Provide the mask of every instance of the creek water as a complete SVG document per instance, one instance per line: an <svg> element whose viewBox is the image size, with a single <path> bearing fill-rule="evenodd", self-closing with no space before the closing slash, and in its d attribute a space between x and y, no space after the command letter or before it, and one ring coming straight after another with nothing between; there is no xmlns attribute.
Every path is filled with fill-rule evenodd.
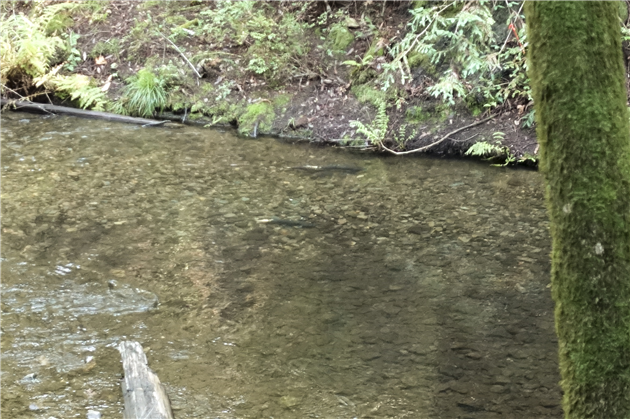
<svg viewBox="0 0 630 419"><path fill-rule="evenodd" d="M226 132L197 128L146 128L81 119L4 112L2 116L2 415L8 418L118 418L122 416L121 361L115 346L123 340L138 340L145 348L150 365L167 388L177 418L506 418L561 417L553 307L548 286L550 244L540 176L537 172L491 167L484 163L416 157L390 158L355 151L289 143L270 138L246 139Z"/></svg>

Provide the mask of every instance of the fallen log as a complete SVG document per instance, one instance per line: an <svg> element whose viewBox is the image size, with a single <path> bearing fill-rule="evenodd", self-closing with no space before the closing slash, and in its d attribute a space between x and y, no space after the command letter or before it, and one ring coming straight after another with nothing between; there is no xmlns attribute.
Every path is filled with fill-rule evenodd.
<svg viewBox="0 0 630 419"><path fill-rule="evenodd" d="M0 99L0 106L4 107L6 105L12 106L19 110L41 113L59 114L87 118L100 119L109 121L136 124L146 126L154 126L166 124L169 121L158 121L150 119L140 118L121 115L106 112L92 111L61 106L23 101Z"/></svg>
<svg viewBox="0 0 630 419"><path fill-rule="evenodd" d="M174 419L169 399L163 386L157 376L148 366L148 362L141 345L134 341L124 341L119 344L118 349L121 354L124 372L124 378L121 382L125 408L123 419Z"/></svg>

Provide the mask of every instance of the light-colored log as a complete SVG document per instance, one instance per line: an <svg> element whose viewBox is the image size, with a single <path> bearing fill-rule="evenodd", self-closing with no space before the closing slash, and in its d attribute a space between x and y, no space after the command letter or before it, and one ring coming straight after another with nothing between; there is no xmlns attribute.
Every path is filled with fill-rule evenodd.
<svg viewBox="0 0 630 419"><path fill-rule="evenodd" d="M119 344L118 349L121 354L124 372L124 378L121 384L125 404L124 419L174 419L169 399L163 386L155 373L149 368L146 356L141 345L134 341L124 341Z"/></svg>

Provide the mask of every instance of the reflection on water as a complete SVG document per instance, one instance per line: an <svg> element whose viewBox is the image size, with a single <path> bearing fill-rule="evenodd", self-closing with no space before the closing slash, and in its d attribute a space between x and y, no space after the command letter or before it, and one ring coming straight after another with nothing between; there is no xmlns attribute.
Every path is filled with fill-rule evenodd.
<svg viewBox="0 0 630 419"><path fill-rule="evenodd" d="M120 417L123 404L118 380L122 371L115 345L126 338L142 342L151 366L168 388L177 418L509 418L560 417L556 350L551 303L547 287L549 242L538 173L504 170L468 162L418 158L398 159L284 143L271 139L252 140L198 128L147 128L60 117L46 118L24 114L3 114L2 129L2 298L2 414L17 418L86 417L89 411L98 411L105 417Z"/></svg>

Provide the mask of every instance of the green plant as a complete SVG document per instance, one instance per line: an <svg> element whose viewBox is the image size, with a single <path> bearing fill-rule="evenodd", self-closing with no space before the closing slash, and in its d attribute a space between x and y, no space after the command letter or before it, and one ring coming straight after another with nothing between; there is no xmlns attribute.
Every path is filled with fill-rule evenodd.
<svg viewBox="0 0 630 419"><path fill-rule="evenodd" d="M97 42L89 54L91 58L95 58L99 56L103 56L112 55L116 56L120 53L121 47L120 40L117 38Z"/></svg>
<svg viewBox="0 0 630 419"><path fill-rule="evenodd" d="M95 80L87 76L78 74L64 77L58 76L52 79L58 95L63 98L68 97L72 100L77 100L80 107L84 109L89 108L98 111L103 111L107 102L107 96L99 87L95 85Z"/></svg>
<svg viewBox="0 0 630 419"><path fill-rule="evenodd" d="M535 122L535 109L533 109L527 113L527 115L522 118L523 124L522 126L525 128L530 128L534 126Z"/></svg>
<svg viewBox="0 0 630 419"><path fill-rule="evenodd" d="M165 87L165 81L157 76L151 71L147 69L141 69L135 76L131 78L130 83L125 90L125 95L127 98L127 107L130 114L145 117L149 117L153 115L156 110L162 110L167 102L167 95Z"/></svg>
<svg viewBox="0 0 630 419"><path fill-rule="evenodd" d="M81 53L76 47L77 43L80 36L78 33L70 32L66 39L65 46L65 50L67 54L65 68L72 73L82 60Z"/></svg>
<svg viewBox="0 0 630 419"><path fill-rule="evenodd" d="M499 158L503 158L504 162L501 164L494 164L494 166L506 166L518 160L516 158L512 153L508 147L502 145L501 142L505 137L505 133L501 132L494 132L493 137L495 144L490 143L485 141L481 141L474 144L464 153L467 155L481 157L487 157L490 159Z"/></svg>
<svg viewBox="0 0 630 419"><path fill-rule="evenodd" d="M215 7L205 9L199 13L199 25L198 32L210 42L220 47L236 45L246 47L247 51L244 55L245 69L259 75L263 76L269 80L276 80L284 76L295 73L300 65L300 58L308 52L307 44L303 41L305 34L305 29L310 26L300 20L300 16L304 15L308 4L296 4L291 12L284 13L281 8L272 7L263 2L223 1L214 3Z"/></svg>
<svg viewBox="0 0 630 419"><path fill-rule="evenodd" d="M441 3L430 3L411 9L412 19L409 24L409 30L404 38L393 46L389 52L393 60L385 66L384 89L394 81L394 75L399 72L403 84L412 76L408 60L409 54L420 54L427 57L431 64L437 65L446 61L447 70L437 84L428 90L434 97L442 97L445 101L452 103L455 95L461 97L468 91L460 79L466 79L486 69L488 63L484 58L489 47L489 41L493 39L492 26L494 22L490 11L484 2L469 2L465 3L454 1L445 5Z"/></svg>
<svg viewBox="0 0 630 419"><path fill-rule="evenodd" d="M86 81L74 78L66 79L59 74L62 62L67 70L73 70L81 60L81 55L76 47L78 36L75 32L66 33L65 29L74 24L69 13L80 7L80 3L67 3L48 5L33 4L28 17L20 13L2 14L0 18L3 22L3 30L0 36L2 66L0 70L0 78L3 88L9 83L17 86L17 90L27 92L34 96L58 89L60 94L74 96L85 107L95 106L100 108L103 103L95 91L89 91ZM71 91L74 85L78 89L75 93ZM32 88L40 89L33 94ZM40 91L42 86L49 90Z"/></svg>
<svg viewBox="0 0 630 419"><path fill-rule="evenodd" d="M500 145L492 144L483 140L472 145L465 153L465 155L480 157L489 157L487 156L495 157L503 153L503 149Z"/></svg>
<svg viewBox="0 0 630 419"><path fill-rule="evenodd" d="M417 135L417 129L413 129L410 134L407 134L408 126L407 124L402 124L399 128L398 133L393 132L392 139L396 145L399 150L404 150L406 147L406 143L412 139Z"/></svg>
<svg viewBox="0 0 630 419"><path fill-rule="evenodd" d="M368 125L365 125L359 121L354 120L349 123L351 127L356 128L358 134L363 135L367 141L367 145L371 145L381 147L385 137L389 123L389 118L386 111L386 102L380 102L376 115L372 122Z"/></svg>
<svg viewBox="0 0 630 419"><path fill-rule="evenodd" d="M509 32L508 38L495 40L493 12L506 7L502 2L476 2L455 0L448 2L416 2L410 10L412 18L407 27L407 33L397 42L392 43L388 50L388 62L382 65L383 71L378 77L381 89L387 91L395 84L407 84L412 78L412 67L421 65L424 71L436 79L434 84L425 88L427 93L452 106L456 100L463 99L475 113L485 108L493 108L504 104L513 105L518 102L531 101L524 54L524 50L527 45L523 17L516 9L521 4L511 1L507 1L508 17L505 24Z"/></svg>
<svg viewBox="0 0 630 419"><path fill-rule="evenodd" d="M44 30L47 22L41 19L30 19L20 14L15 14L8 16L2 15L3 27L1 34L1 56L2 65L0 69L1 82L5 86L9 81L28 89L32 83L32 79L46 75L51 67L50 65L59 50L64 48L64 40L58 36L47 36Z"/></svg>

